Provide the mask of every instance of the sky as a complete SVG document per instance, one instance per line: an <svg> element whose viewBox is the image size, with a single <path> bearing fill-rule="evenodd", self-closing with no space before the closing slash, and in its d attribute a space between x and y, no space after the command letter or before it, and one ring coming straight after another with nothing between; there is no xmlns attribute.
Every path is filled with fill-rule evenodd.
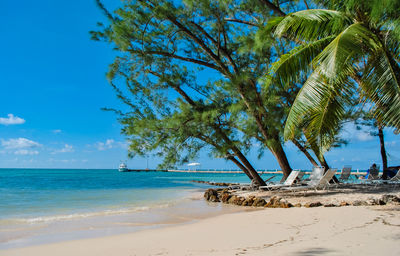
<svg viewBox="0 0 400 256"><path fill-rule="evenodd" d="M127 159L127 143L120 133L121 127L113 113L101 111L102 107L123 108L105 78L105 73L115 54L110 45L90 40L89 30L96 30L96 23L105 21L103 14L97 7L94 0L83 1L25 0L16 1L5 0L0 2L0 57L1 94L0 107L0 168L117 168L121 160L125 161L130 168L154 168L161 160L153 157ZM366 169L374 162L381 164L378 138L370 136L367 132L357 130L350 124L344 128L343 135L350 142L347 146L329 151L326 157L331 166L341 168L345 165L352 165L354 169ZM400 144L398 135L394 135L392 130L385 130L386 144L388 153L389 165L400 165ZM261 159L257 159L257 144L254 150L247 155L257 169L279 169L278 164L270 153L266 152ZM211 159L205 149L195 161L202 163L200 168L233 169L234 165L222 159ZM292 167L296 169L310 169L311 165L302 154L298 152L294 146L288 143L285 148ZM103 0L105 6L112 9L120 4L115 0Z"/></svg>

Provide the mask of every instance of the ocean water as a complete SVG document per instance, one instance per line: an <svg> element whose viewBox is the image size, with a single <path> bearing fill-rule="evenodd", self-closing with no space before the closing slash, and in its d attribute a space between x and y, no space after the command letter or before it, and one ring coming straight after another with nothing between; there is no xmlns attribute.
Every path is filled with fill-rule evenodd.
<svg viewBox="0 0 400 256"><path fill-rule="evenodd" d="M92 169L0 169L0 249L30 245L34 244L127 232L195 219L225 211L234 211L238 209L227 206L211 205L201 199L203 190L210 186L204 184L194 183L190 180L198 180L220 182L232 182L249 183L248 179L244 174L238 173L221 174L207 173L138 172L119 172L113 169L106 170ZM273 174L262 174L263 179L269 178ZM282 177L277 174L274 180L278 180Z"/></svg>

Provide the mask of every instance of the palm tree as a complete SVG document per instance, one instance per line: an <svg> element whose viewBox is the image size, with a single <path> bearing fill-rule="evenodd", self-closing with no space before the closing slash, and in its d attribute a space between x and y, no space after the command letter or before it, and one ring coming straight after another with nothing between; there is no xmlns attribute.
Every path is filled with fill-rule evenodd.
<svg viewBox="0 0 400 256"><path fill-rule="evenodd" d="M298 82L299 75L309 74L308 78L299 92L291 109L286 122L284 135L286 140L294 137L299 128L303 129L308 136L311 143L315 143L319 146L321 154L329 148L332 142L332 138L337 134L340 122L345 115L356 94L362 101L373 103L377 111L373 115L381 126L390 126L400 129L400 17L400 1L392 0L367 0L363 1L345 0L316 1L329 9L312 9L296 12L272 21L270 26L274 28L274 34L279 37L284 37L292 40L299 45L286 54L280 57L280 60L273 64L271 70L272 81L284 83Z"/></svg>

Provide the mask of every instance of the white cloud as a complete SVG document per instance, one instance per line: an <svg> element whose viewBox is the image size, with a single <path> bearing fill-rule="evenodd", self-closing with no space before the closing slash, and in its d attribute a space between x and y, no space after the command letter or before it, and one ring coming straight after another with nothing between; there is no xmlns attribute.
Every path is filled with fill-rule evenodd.
<svg viewBox="0 0 400 256"><path fill-rule="evenodd" d="M56 129L51 131L55 134L61 133L63 131L59 129Z"/></svg>
<svg viewBox="0 0 400 256"><path fill-rule="evenodd" d="M60 163L72 163L76 162L76 159L63 159L58 161L62 162Z"/></svg>
<svg viewBox="0 0 400 256"><path fill-rule="evenodd" d="M35 150L20 149L20 150L15 151L14 154L19 155L35 155L39 154L39 152Z"/></svg>
<svg viewBox="0 0 400 256"><path fill-rule="evenodd" d="M8 114L8 117L6 118L0 117L0 124L5 125L10 125L21 124L25 123L25 120L19 117L15 116L12 114Z"/></svg>
<svg viewBox="0 0 400 256"><path fill-rule="evenodd" d="M97 143L90 145L86 145L89 147L94 147L98 150L101 151L118 148L126 149L128 148L128 144L126 142L116 141L113 139L108 139L104 142L95 142ZM88 152L92 152L90 151L85 151Z"/></svg>
<svg viewBox="0 0 400 256"><path fill-rule="evenodd" d="M358 141L364 142L366 141L370 141L374 139L373 135L372 137L368 132L363 131L359 131L359 132L355 134L356 137Z"/></svg>
<svg viewBox="0 0 400 256"><path fill-rule="evenodd" d="M342 134L341 134L344 139L349 140L353 142L364 142L371 141L375 139L374 136L371 136L367 128L365 127L361 127L364 129L357 129L355 125L352 123L347 123L343 128Z"/></svg>
<svg viewBox="0 0 400 256"><path fill-rule="evenodd" d="M52 154L61 153L65 153L74 152L74 149L72 145L66 144L65 144L63 148L58 150L53 151Z"/></svg>
<svg viewBox="0 0 400 256"><path fill-rule="evenodd" d="M102 151L104 150L113 148L113 147L115 143L116 142L112 139L107 139L106 142L98 142L94 145L96 146L98 150Z"/></svg>
<svg viewBox="0 0 400 256"><path fill-rule="evenodd" d="M2 138L1 143L1 145L6 149L20 149L33 148L41 146L41 144L25 138L17 138L15 139L3 140Z"/></svg>

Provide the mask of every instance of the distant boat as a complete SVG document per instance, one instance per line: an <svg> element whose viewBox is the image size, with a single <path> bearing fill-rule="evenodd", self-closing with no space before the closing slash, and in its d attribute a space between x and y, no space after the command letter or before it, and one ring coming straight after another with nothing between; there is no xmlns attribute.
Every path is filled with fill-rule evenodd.
<svg viewBox="0 0 400 256"><path fill-rule="evenodd" d="M127 165L125 163L122 163L119 165L119 169L118 167L119 172L127 172L128 170Z"/></svg>

